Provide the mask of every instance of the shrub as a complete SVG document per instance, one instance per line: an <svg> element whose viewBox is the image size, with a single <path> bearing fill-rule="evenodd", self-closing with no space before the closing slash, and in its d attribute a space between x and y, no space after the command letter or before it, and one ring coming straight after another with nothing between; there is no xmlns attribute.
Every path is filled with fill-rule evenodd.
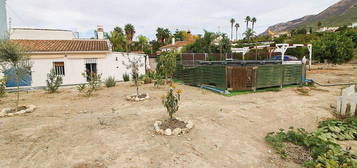
<svg viewBox="0 0 357 168"><path fill-rule="evenodd" d="M54 69L51 69L50 73L48 74L47 75L47 81L46 79L47 86L46 90L50 93L52 93L56 92L63 82L63 80L61 76L57 75L56 74Z"/></svg>
<svg viewBox="0 0 357 168"><path fill-rule="evenodd" d="M287 158L287 154L284 148L284 144L288 142L292 143L296 145L302 146L308 149L313 160L307 161L303 164L307 167L332 167L336 168L351 167L357 167L357 156L353 154L348 151L343 150L341 146L336 143L337 140L347 140L354 139L357 135L357 119L354 118L343 121L331 120L320 122L318 130L314 132L310 133L301 128L297 129L290 128L286 133L282 128L279 132L275 133L269 133L264 139L280 154L283 159Z"/></svg>
<svg viewBox="0 0 357 168"><path fill-rule="evenodd" d="M354 45L352 41L352 39L341 33L326 33L320 38L322 39L313 42L313 47L314 47L313 51L314 57L318 59L321 63L322 62L326 59L330 62L339 64L344 63L352 59L353 57L353 49Z"/></svg>
<svg viewBox="0 0 357 168"><path fill-rule="evenodd" d="M165 77L166 80L173 77L174 73L176 70L176 56L177 54L173 52L164 52L158 57L157 72L158 74Z"/></svg>
<svg viewBox="0 0 357 168"><path fill-rule="evenodd" d="M5 91L6 87L6 83L7 79L8 78L4 77L0 80L0 97L4 97L6 93Z"/></svg>
<svg viewBox="0 0 357 168"><path fill-rule="evenodd" d="M163 96L162 102L163 104L166 108L169 115L171 121L173 119L173 115L178 111L179 107L179 103L182 91L183 90L175 90L175 86L173 85L172 84L168 91L167 95Z"/></svg>
<svg viewBox="0 0 357 168"><path fill-rule="evenodd" d="M125 82L130 81L130 78L128 74L126 73L124 74L123 75L123 79Z"/></svg>
<svg viewBox="0 0 357 168"><path fill-rule="evenodd" d="M86 84L81 84L77 86L77 90L81 93L83 93L88 97L92 96L93 92L95 92L100 86L101 78L101 74L91 73L92 74L82 73L82 76L88 80L88 83Z"/></svg>
<svg viewBox="0 0 357 168"><path fill-rule="evenodd" d="M114 87L116 84L115 78L110 76L111 77L108 77L105 81L105 86L109 88L110 87Z"/></svg>

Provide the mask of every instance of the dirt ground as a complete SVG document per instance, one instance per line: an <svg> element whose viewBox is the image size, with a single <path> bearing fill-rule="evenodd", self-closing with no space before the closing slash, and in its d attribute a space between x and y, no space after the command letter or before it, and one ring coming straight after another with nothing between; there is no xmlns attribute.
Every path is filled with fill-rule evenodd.
<svg viewBox="0 0 357 168"><path fill-rule="evenodd" d="M195 126L189 134L178 137L168 137L155 135L153 129L154 120L165 120L168 116L165 109L161 103L161 96L165 94L166 88L155 89L152 84L145 85L140 88L141 92L148 92L152 99L142 102L129 102L125 100L126 96L136 92L130 83L121 83L114 88L104 88L95 93L94 97L88 98L78 95L76 88L62 88L58 94L48 94L41 90L21 93L21 104L33 104L39 107L32 113L17 117L0 118L0 168L35 168L49 167L53 168L120 167L231 167L258 168L301 167L291 162L285 162L272 150L264 140L265 135L269 132L276 131L280 128L301 127L311 130L315 129L318 121L332 117L330 105L335 105L336 96L340 94L341 86L331 87L319 87L311 90L310 96L302 95L296 92L296 88L287 88L277 92L268 92L227 97L194 87L180 85L176 86L184 90L181 104L177 117L193 120ZM308 74L308 78L314 79L325 84L331 83L357 82L357 65L331 66L332 70L314 70ZM7 97L0 99L0 109L14 105L15 94L10 93Z"/></svg>

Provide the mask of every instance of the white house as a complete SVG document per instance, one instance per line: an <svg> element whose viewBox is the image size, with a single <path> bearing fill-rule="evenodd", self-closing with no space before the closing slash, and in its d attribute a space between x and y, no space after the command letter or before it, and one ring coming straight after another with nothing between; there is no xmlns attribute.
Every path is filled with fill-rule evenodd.
<svg viewBox="0 0 357 168"><path fill-rule="evenodd" d="M34 32L38 37L34 35L20 33L22 29L13 34L11 41L27 48L30 56L30 61L32 65L31 70L31 75L24 78L21 83L21 86L31 86L33 87L46 86L47 75L51 69L54 69L57 75L63 76L63 85L69 85L85 83L88 81L82 75L82 73L93 73L102 74L102 79L108 78L110 76L114 77L117 81L123 81L123 74L130 74L130 69L127 69L128 62L128 58L136 58L140 59L144 66L140 67L139 74L145 74L146 68L149 68L148 62L149 58L146 54L112 52L111 47L108 40L104 40L104 34L103 29L100 25L97 30L99 39L73 39L71 35L68 31L61 31L45 29L36 30L30 29L23 29L28 32ZM8 71L3 72L8 78L7 86L11 87L16 85L14 81L13 72L8 70ZM56 37L60 39L50 39L53 37Z"/></svg>

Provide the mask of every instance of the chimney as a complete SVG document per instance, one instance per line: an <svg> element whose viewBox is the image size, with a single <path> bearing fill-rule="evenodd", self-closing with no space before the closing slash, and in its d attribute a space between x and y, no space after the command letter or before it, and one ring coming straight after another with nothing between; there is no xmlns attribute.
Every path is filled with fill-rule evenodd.
<svg viewBox="0 0 357 168"><path fill-rule="evenodd" d="M104 38L104 32L103 25L98 25L97 28L97 35L99 40L103 40Z"/></svg>
<svg viewBox="0 0 357 168"><path fill-rule="evenodd" d="M175 45L175 38L172 38L172 45Z"/></svg>

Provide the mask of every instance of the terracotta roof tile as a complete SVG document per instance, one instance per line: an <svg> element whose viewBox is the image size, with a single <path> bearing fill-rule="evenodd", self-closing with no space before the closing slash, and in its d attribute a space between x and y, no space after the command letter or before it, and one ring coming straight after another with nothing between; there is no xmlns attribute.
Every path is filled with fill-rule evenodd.
<svg viewBox="0 0 357 168"><path fill-rule="evenodd" d="M160 47L160 49L173 48L177 48L185 46L193 43L195 41L178 41L174 44L171 44Z"/></svg>
<svg viewBox="0 0 357 168"><path fill-rule="evenodd" d="M79 51L77 52L84 51L109 51L109 47L107 41L103 40L11 40L14 42L19 44L26 48L32 52L74 52Z"/></svg>

